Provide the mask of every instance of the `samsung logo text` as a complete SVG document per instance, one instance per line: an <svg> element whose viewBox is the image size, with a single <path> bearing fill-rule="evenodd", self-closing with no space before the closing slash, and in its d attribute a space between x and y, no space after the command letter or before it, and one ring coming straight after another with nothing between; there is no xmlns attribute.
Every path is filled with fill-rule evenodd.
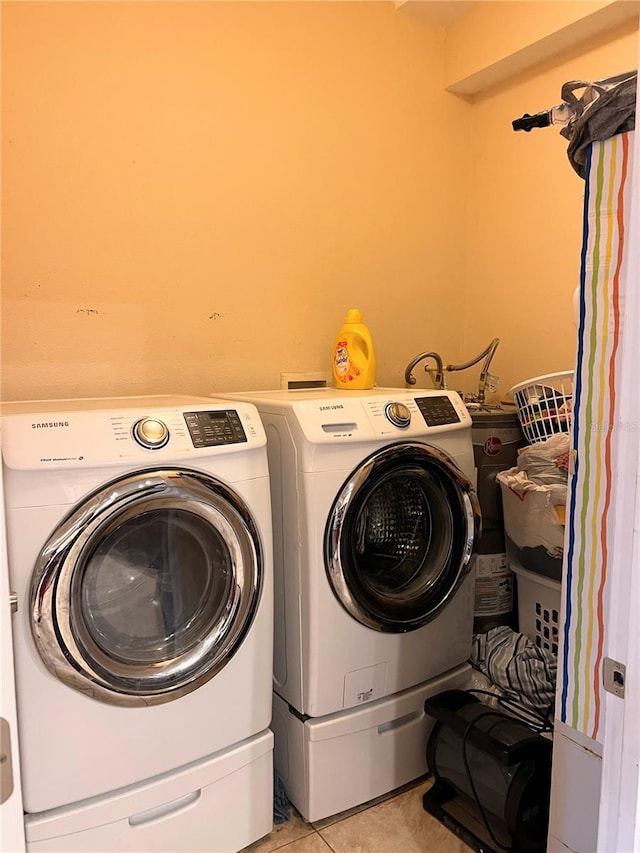
<svg viewBox="0 0 640 853"><path fill-rule="evenodd" d="M32 428L35 429L60 428L69 427L69 421L54 421L50 422L36 422L32 423Z"/></svg>

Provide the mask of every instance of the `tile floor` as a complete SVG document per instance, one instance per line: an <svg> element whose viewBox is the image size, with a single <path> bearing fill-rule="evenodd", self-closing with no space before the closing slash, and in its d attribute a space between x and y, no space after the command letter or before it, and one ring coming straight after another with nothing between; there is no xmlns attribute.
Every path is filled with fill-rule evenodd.
<svg viewBox="0 0 640 853"><path fill-rule="evenodd" d="M270 834L246 848L242 853L270 853L277 850L281 853L369 853L469 853L470 848L423 809L422 796L433 782L424 778L415 783L357 808L312 824L305 822L293 807L290 819L283 824L276 826Z"/></svg>

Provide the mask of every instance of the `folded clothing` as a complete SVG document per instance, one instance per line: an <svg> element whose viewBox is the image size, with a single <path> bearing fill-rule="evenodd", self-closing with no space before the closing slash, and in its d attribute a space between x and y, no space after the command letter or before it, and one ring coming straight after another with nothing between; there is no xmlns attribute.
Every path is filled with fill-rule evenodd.
<svg viewBox="0 0 640 853"><path fill-rule="evenodd" d="M485 676L497 690L487 691L520 707L531 713L540 723L548 718L554 705L557 671L557 659L550 651L537 646L532 640L506 626L498 626L483 634L477 634L474 638L470 661L473 667Z"/></svg>

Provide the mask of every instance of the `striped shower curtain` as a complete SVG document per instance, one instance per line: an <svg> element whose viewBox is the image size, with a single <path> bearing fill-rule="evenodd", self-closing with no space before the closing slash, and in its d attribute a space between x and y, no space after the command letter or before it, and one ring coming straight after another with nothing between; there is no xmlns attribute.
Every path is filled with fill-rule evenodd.
<svg viewBox="0 0 640 853"><path fill-rule="evenodd" d="M593 741L601 741L603 729L603 705L602 668L605 639L608 581L615 566L613 555L614 524L620 496L615 484L625 465L623 450L625 430L637 429L638 424L625 423L620 411L620 394L623 381L630 392L640 396L640 369L634 377L624 376L622 354L625 338L625 297L627 285L627 264L624 249L630 214L630 185L633 132L620 134L602 142L593 143L588 154L585 190L577 362L574 381L573 470L569 488L564 569L566 584L563 593L563 641L559 664L556 718Z"/></svg>

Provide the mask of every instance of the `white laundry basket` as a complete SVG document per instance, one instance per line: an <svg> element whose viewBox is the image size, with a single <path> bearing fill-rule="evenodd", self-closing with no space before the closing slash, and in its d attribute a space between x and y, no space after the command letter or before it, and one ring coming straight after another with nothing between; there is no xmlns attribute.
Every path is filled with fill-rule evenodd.
<svg viewBox="0 0 640 853"><path fill-rule="evenodd" d="M539 376L513 386L508 393L514 398L517 407L518 415L524 436L530 444L542 441L559 432L568 432L570 428L573 398L573 370Z"/></svg>
<svg viewBox="0 0 640 853"><path fill-rule="evenodd" d="M533 641L537 646L557 655L558 651L561 595L561 582L529 571L516 564L511 564L511 568L516 576L517 586L519 631Z"/></svg>

